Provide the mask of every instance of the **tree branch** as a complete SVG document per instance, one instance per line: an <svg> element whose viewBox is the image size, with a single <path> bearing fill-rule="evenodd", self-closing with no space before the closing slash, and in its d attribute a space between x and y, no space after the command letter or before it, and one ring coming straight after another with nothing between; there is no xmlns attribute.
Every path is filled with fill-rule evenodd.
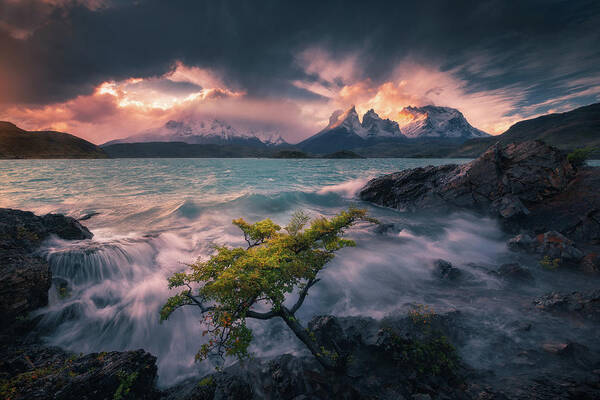
<svg viewBox="0 0 600 400"><path fill-rule="evenodd" d="M207 313L205 312L211 311L215 308L214 306L210 306L206 307L202 302L193 296L192 296L190 292L187 292L186 295L192 302L200 308L202 313Z"/></svg>
<svg viewBox="0 0 600 400"><path fill-rule="evenodd" d="M290 313L293 315L302 305L307 294L309 289L321 279L319 279L311 278L307 283L300 293L298 300L290 310Z"/></svg>
<svg viewBox="0 0 600 400"><path fill-rule="evenodd" d="M246 313L246 317L249 318L259 319L264 320L270 319L281 315L274 311L273 310L265 313L259 313L254 311L248 310Z"/></svg>

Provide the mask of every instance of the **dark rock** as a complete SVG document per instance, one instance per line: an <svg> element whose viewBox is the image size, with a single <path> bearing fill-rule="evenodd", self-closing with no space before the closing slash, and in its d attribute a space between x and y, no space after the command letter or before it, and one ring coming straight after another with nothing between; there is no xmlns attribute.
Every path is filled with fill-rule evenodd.
<svg viewBox="0 0 600 400"><path fill-rule="evenodd" d="M0 209L0 249L22 249L32 251L36 249L43 240L47 239L51 235L55 235L66 240L80 240L92 238L92 233L85 227L73 218L57 214L49 214L42 216L37 216L31 212L9 209Z"/></svg>
<svg viewBox="0 0 600 400"><path fill-rule="evenodd" d="M537 235L536 239L537 243L536 248L536 252L547 256L551 258L557 258L564 261L580 261L583 257L583 253L575 247L574 242L567 238L563 235L555 231L551 231Z"/></svg>
<svg viewBox="0 0 600 400"><path fill-rule="evenodd" d="M510 249L514 251L535 252L538 244L537 240L533 237L527 234L519 234L509 240L507 244Z"/></svg>
<svg viewBox="0 0 600 400"><path fill-rule="evenodd" d="M19 254L4 255L0 254L0 325L5 327L14 321L18 317L25 317L27 313L41 307L45 306L48 302L48 291L51 285L51 271L46 261L40 258L27 255Z"/></svg>
<svg viewBox="0 0 600 400"><path fill-rule="evenodd" d="M521 226L525 227L533 232L539 233L553 230L559 232L577 242L582 242L600 244L600 189L600 167L588 167L583 169L578 169L577 174L564 191L542 202L535 204L531 214L521 222Z"/></svg>
<svg viewBox="0 0 600 400"><path fill-rule="evenodd" d="M577 248L574 242L563 235L555 231L549 231L542 234L539 234L534 237L526 234L520 234L512 238L508 242L508 247L514 251L521 251L529 253L538 254L543 257L542 264L551 266L553 268L563 265L575 267L579 267L586 272L593 273L596 269L593 256L585 257L583 252Z"/></svg>
<svg viewBox="0 0 600 400"><path fill-rule="evenodd" d="M78 217L78 221L85 221L90 219L95 216L101 214L98 212L90 212L79 218Z"/></svg>
<svg viewBox="0 0 600 400"><path fill-rule="evenodd" d="M521 283L529 283L533 282L534 278L530 271L524 268L518 263L509 263L501 265L497 271L493 273L501 278L514 282Z"/></svg>
<svg viewBox="0 0 600 400"><path fill-rule="evenodd" d="M581 270L586 273L595 274L600 272L600 255L596 253L590 253L583 257L580 263Z"/></svg>
<svg viewBox="0 0 600 400"><path fill-rule="evenodd" d="M600 321L600 290L585 292L573 292L568 294L555 292L540 297L534 300L535 307L541 310L554 313L559 315L572 316L576 316L594 321Z"/></svg>
<svg viewBox="0 0 600 400"><path fill-rule="evenodd" d="M374 229L375 232L379 234L397 233L401 232L403 228L393 223L380 223L382 224L377 224Z"/></svg>
<svg viewBox="0 0 600 400"><path fill-rule="evenodd" d="M575 175L575 171L562 152L539 141L530 141L517 144L511 144L503 148L496 144L474 161L463 165L449 165L419 168L399 172L373 179L360 192L361 199L390 207L409 210L467 208L487 212L505 218L509 218L530 214L527 204L540 202L563 191Z"/></svg>
<svg viewBox="0 0 600 400"><path fill-rule="evenodd" d="M51 235L55 235L62 239L73 240L89 239L93 236L88 230L73 218L55 214L48 214L44 216L37 216L30 212L8 209L0 209L0 324L5 327L14 321L16 317L23 316L29 312L47 304L47 293L51 283L51 272L47 262L34 254L41 243Z"/></svg>
<svg viewBox="0 0 600 400"><path fill-rule="evenodd" d="M162 400L211 400L215 399L248 400L257 398L254 394L252 386L241 376L226 372L212 374L201 379L190 379L166 390L162 395Z"/></svg>
<svg viewBox="0 0 600 400"><path fill-rule="evenodd" d="M20 345L3 346L0 359L0 374L2 397L14 400L25 399L44 399L48 398L69 400L90 399L153 399L158 398L158 393L154 387L157 369L155 364L156 358L142 350L123 352L96 353L84 355L75 355L53 347L18 344Z"/></svg>
<svg viewBox="0 0 600 400"><path fill-rule="evenodd" d="M349 351L353 344L346 336L337 318L329 315L323 316L316 316L308 323L308 328L312 333L315 340L322 346L331 351Z"/></svg>
<svg viewBox="0 0 600 400"><path fill-rule="evenodd" d="M449 262L443 259L439 259L434 262L434 275L440 279L447 281L454 282L458 280L462 277L462 271L454 266Z"/></svg>

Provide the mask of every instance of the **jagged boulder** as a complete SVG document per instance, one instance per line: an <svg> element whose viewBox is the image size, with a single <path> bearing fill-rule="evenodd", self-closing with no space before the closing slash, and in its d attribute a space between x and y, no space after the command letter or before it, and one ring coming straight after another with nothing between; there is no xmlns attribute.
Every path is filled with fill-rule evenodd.
<svg viewBox="0 0 600 400"><path fill-rule="evenodd" d="M443 259L439 259L434 262L434 276L443 281L455 282L461 279L463 274L461 270L452 265L453 264Z"/></svg>
<svg viewBox="0 0 600 400"><path fill-rule="evenodd" d="M534 280L534 278L530 271L524 268L518 263L508 263L500 266L497 270L491 273L505 280L516 283L532 283Z"/></svg>
<svg viewBox="0 0 600 400"><path fill-rule="evenodd" d="M600 321L600 290L593 290L595 291L565 293L553 292L542 296L534 300L534 306L540 310L570 317L576 316L593 321Z"/></svg>
<svg viewBox="0 0 600 400"><path fill-rule="evenodd" d="M59 214L47 214L43 216L38 216L31 212L11 209L0 209L0 249L4 250L17 249L22 249L32 251L36 249L43 240L47 239L51 235L55 235L66 240L78 240L89 239L93 237L92 233L75 219L70 217Z"/></svg>
<svg viewBox="0 0 600 400"><path fill-rule="evenodd" d="M504 218L511 218L530 214L528 204L540 202L564 190L574 177L576 172L562 152L539 141L528 141L517 144L511 144L503 148L498 144L493 146L477 159L463 165L450 165L422 167L398 172L373 179L360 192L361 199L385 206L409 210L467 208L491 213Z"/></svg>
<svg viewBox="0 0 600 400"><path fill-rule="evenodd" d="M552 260L556 259L561 262L573 263L577 263L584 258L584 253L576 247L574 242L558 232L554 231L549 231L542 234L539 234L533 237L527 234L520 234L512 238L508 242L508 247L513 250L539 254Z"/></svg>

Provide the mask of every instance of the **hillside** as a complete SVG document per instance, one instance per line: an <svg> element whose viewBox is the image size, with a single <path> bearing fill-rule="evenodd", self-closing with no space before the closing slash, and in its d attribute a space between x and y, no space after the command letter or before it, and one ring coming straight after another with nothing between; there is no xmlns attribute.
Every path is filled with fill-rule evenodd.
<svg viewBox="0 0 600 400"><path fill-rule="evenodd" d="M450 153L449 156L462 157L475 157L481 154L492 144L499 142L503 145L513 142L520 142L537 139L563 150L570 151L574 149L588 146L600 148L600 102L567 112L551 114L528 120L521 121L511 126L506 132L497 136L470 140L461 145L458 149ZM598 150L593 154L593 158L600 158L600 151Z"/></svg>
<svg viewBox="0 0 600 400"><path fill-rule="evenodd" d="M99 147L83 139L67 133L51 131L26 131L9 122L0 121L0 159L42 159L65 158L85 159L90 158L107 158L106 153Z"/></svg>

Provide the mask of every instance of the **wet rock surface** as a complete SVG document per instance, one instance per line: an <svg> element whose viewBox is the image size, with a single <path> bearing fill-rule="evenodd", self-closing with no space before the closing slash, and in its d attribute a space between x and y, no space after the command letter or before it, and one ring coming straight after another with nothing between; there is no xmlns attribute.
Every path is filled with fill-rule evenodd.
<svg viewBox="0 0 600 400"><path fill-rule="evenodd" d="M52 235L69 240L80 240L92 238L90 231L73 218L55 214L49 214L42 216L37 216L30 212L8 209L0 209L0 324L5 325L9 324L16 318L47 304L47 293L51 283L51 274L47 261L34 253L42 242Z"/></svg>
<svg viewBox="0 0 600 400"><path fill-rule="evenodd" d="M460 280L463 276L463 272L459 269L454 266L449 262L443 259L439 259L434 262L434 276L443 281L455 282Z"/></svg>
<svg viewBox="0 0 600 400"><path fill-rule="evenodd" d="M534 238L527 234L520 234L509 240L507 245L513 250L539 254L552 260L556 260L560 263L578 264L584 257L584 253L576 247L574 242L558 232L554 231L550 231L536 235Z"/></svg>
<svg viewBox="0 0 600 400"><path fill-rule="evenodd" d="M110 352L79 355L66 352L58 348L35 344L14 343L3 345L0 356L0 392L2 398L14 400L25 399L152 399L158 398L158 392L154 386L156 375L155 357L141 350L122 352Z"/></svg>
<svg viewBox="0 0 600 400"><path fill-rule="evenodd" d="M360 192L361 199L390 207L408 210L466 208L488 212L506 218L511 218L530 214L529 205L541 202L565 190L570 182L576 175L576 171L567 160L563 153L539 141L529 141L518 144L511 144L503 148L499 145L495 145L474 161L463 165L450 165L424 167L398 172L373 179Z"/></svg>
<svg viewBox="0 0 600 400"><path fill-rule="evenodd" d="M582 292L576 291L569 293L554 292L541 296L533 301L536 308L543 311L565 316L571 318L581 318L596 322L600 322L600 290L591 290L593 291Z"/></svg>

